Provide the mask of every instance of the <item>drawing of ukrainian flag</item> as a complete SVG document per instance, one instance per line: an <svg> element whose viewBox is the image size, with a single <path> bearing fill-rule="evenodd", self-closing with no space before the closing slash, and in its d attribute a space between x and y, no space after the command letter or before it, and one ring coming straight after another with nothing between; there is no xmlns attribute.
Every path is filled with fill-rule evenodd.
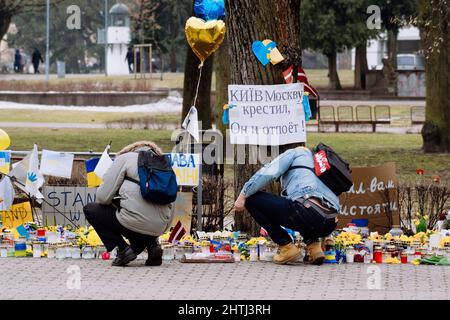
<svg viewBox="0 0 450 320"><path fill-rule="evenodd" d="M0 173L7 174L11 173L10 172L11 158L11 152L9 151L0 151Z"/></svg>
<svg viewBox="0 0 450 320"><path fill-rule="evenodd" d="M93 158L86 161L85 161L87 176L88 187L91 188L95 188L101 185L103 180L99 178L94 172L97 165L100 159L101 158Z"/></svg>

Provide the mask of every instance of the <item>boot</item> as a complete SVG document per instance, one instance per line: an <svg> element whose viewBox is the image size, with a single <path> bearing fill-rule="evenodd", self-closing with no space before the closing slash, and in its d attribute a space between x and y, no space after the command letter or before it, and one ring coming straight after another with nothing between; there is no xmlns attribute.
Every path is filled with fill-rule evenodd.
<svg viewBox="0 0 450 320"><path fill-rule="evenodd" d="M119 267L123 267L127 265L131 262L135 260L137 256L132 249L128 245L123 251L119 251L115 260L113 261L112 266Z"/></svg>
<svg viewBox="0 0 450 320"><path fill-rule="evenodd" d="M277 255L275 255L273 259L274 263L282 265L294 262L296 262L299 258L301 254L300 249L292 243L289 244L284 246L280 246Z"/></svg>
<svg viewBox="0 0 450 320"><path fill-rule="evenodd" d="M307 247L309 259L308 261L310 264L317 265L319 266L323 264L325 259L325 255L322 249L321 242L316 242L309 244Z"/></svg>
<svg viewBox="0 0 450 320"><path fill-rule="evenodd" d="M148 258L146 261L145 265L148 266L161 266L162 264L162 259L163 251L160 245L153 245L147 247L148 254Z"/></svg>

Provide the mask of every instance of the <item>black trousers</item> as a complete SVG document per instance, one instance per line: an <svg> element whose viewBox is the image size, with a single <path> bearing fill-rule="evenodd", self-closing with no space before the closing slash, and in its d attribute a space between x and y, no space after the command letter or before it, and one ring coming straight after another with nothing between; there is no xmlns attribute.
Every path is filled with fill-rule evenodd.
<svg viewBox="0 0 450 320"><path fill-rule="evenodd" d="M107 206L96 203L90 203L84 207L84 212L87 220L94 228L108 251L109 252L113 251L117 246L121 250L127 246L128 246L124 239L124 237L129 240L131 247L135 254L139 255L141 253L148 247L157 245L158 241L157 237L141 234L130 230L121 225L116 216L117 209L113 205Z"/></svg>
<svg viewBox="0 0 450 320"><path fill-rule="evenodd" d="M310 244L316 241L320 238L330 235L336 228L336 223L335 219L326 219L312 208L307 208L301 204L285 198L262 192L258 192L246 200L246 208L257 222L261 226L267 231L273 241L280 246L286 245L292 242L292 240L288 233L282 227L288 228L292 230L300 232L306 244Z"/></svg>

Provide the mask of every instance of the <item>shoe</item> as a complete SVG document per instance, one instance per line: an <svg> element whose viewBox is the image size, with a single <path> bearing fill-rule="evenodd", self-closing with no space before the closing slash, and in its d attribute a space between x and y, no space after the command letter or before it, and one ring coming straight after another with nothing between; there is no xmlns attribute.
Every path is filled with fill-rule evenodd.
<svg viewBox="0 0 450 320"><path fill-rule="evenodd" d="M319 266L323 264L325 259L325 255L322 249L321 242L314 242L307 246L308 254L309 260L308 258L308 263Z"/></svg>
<svg viewBox="0 0 450 320"><path fill-rule="evenodd" d="M292 243L289 244L284 246L280 246L278 252L278 254L274 256L273 261L274 263L278 264L283 265L297 261L301 255L301 252L299 248Z"/></svg>
<svg viewBox="0 0 450 320"><path fill-rule="evenodd" d="M124 251L119 251L115 260L113 261L112 266L119 267L123 267L127 265L131 262L135 260L136 260L137 256L129 246L128 247L123 250Z"/></svg>
<svg viewBox="0 0 450 320"><path fill-rule="evenodd" d="M145 263L146 266L161 266L162 264L162 259L163 251L160 245L155 245L147 247L148 254L148 258Z"/></svg>

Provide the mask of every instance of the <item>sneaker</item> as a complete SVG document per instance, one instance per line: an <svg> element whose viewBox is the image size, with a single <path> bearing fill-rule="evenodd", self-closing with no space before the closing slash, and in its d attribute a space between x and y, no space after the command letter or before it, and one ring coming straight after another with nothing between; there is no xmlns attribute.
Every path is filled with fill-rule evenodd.
<svg viewBox="0 0 450 320"><path fill-rule="evenodd" d="M124 251L119 251L115 260L113 261L112 266L117 267L123 267L127 265L131 262L135 260L136 260L137 256L132 249L128 245L128 247L123 250Z"/></svg>
<svg viewBox="0 0 450 320"><path fill-rule="evenodd" d="M280 246L277 255L275 255L273 259L274 263L278 264L283 265L297 261L301 255L301 252L299 248L292 243L289 244L284 246Z"/></svg>

